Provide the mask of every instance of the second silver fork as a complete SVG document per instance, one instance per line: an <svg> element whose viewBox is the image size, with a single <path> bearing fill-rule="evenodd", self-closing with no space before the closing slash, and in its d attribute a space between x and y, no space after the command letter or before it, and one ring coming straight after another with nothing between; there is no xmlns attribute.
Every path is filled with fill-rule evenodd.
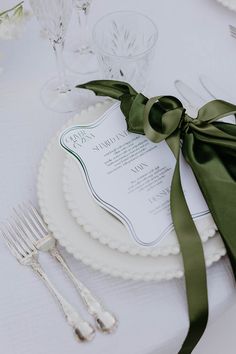
<svg viewBox="0 0 236 354"><path fill-rule="evenodd" d="M95 332L93 328L89 323L82 319L80 315L64 297L60 293L54 286L41 266L38 260L38 253L36 249L30 240L25 232L20 228L17 217L13 219L13 220L3 227L1 229L1 235L6 244L11 252L16 258L20 264L31 267L34 272L38 275L48 288L58 302L63 312L68 323L72 327L77 338L81 341L88 341L93 339Z"/></svg>
<svg viewBox="0 0 236 354"><path fill-rule="evenodd" d="M36 248L41 251L48 251L54 259L55 259L60 263L67 274L72 281L83 301L86 306L88 311L95 319L98 329L103 332L110 333L114 331L117 326L117 320L115 316L104 308L100 301L96 297L92 295L91 291L74 275L59 251L57 247L55 239L52 236L43 220L38 212L31 203L29 204L23 204L19 206L17 210L15 208L14 210L21 224L21 226L28 235Z"/></svg>

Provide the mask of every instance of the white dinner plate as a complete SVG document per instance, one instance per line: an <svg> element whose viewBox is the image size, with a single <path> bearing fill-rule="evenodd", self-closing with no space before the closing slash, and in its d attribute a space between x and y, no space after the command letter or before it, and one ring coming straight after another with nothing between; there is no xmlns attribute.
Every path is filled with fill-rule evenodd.
<svg viewBox="0 0 236 354"><path fill-rule="evenodd" d="M65 153L59 145L59 134L53 138L45 152L40 165L37 188L39 203L42 214L50 229L59 243L67 249L76 258L95 269L114 276L118 276L125 279L144 280L161 280L181 277L183 274L182 260L180 255L171 255L163 257L145 257L119 252L108 247L92 237L82 228L78 224L72 215L67 206L62 188L62 172L64 167ZM207 267L220 259L226 252L220 237L218 235L204 243L204 249ZM110 103L98 104L94 107L82 112L68 123L60 132L71 125L81 122L89 116L93 119L103 113Z"/></svg>
<svg viewBox="0 0 236 354"><path fill-rule="evenodd" d="M145 247L140 245L134 241L123 224L111 214L100 206L96 202L89 192L77 160L70 156L65 159L63 171L63 189L68 208L71 212L72 216L76 219L77 223L93 238L105 245L124 253L127 252L132 255L151 256L153 257L171 255L170 254L179 254L179 246L175 231L171 232L166 236L154 247ZM217 234L215 225L210 214L202 218L195 221L197 227L201 236L202 241L205 242L210 238Z"/></svg>
<svg viewBox="0 0 236 354"><path fill-rule="evenodd" d="M91 237L108 246L113 249L117 249L121 252L127 252L132 255L151 256L165 256L171 254L179 254L179 246L175 231L171 232L166 236L154 247L144 247L135 242L128 232L125 226L116 218L96 202L89 192L84 176L77 159L73 158L69 153L65 161L63 172L63 190L68 207L72 215L83 229L90 234ZM205 242L211 237L215 236L216 232L216 227L210 214L209 214L195 221L196 225L201 236L202 241ZM83 113L83 117L74 117L75 124L82 123L88 123L99 115L93 107L87 114ZM105 105L104 110L109 106Z"/></svg>

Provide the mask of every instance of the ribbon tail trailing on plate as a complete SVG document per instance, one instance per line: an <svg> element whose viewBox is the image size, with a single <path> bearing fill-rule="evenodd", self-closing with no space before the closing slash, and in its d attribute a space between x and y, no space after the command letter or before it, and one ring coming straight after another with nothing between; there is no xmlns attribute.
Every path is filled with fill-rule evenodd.
<svg viewBox="0 0 236 354"><path fill-rule="evenodd" d="M236 278L236 193L236 125L216 121L219 119L236 113L236 105L220 100L215 100L208 103L199 110L197 118L194 119L187 115L183 106L179 100L172 96L159 96L149 99L137 92L128 83L110 80L100 80L87 83L76 87L93 90L96 95L108 96L121 101L121 109L126 118L129 131L140 134L144 134L152 141L158 143L165 139L176 159L176 164L172 180L170 198L171 211L173 222L180 246L184 264L186 289L190 324L188 334L178 354L188 354L192 352L205 330L208 319L208 300L206 270L204 255L201 240L190 213L182 188L180 174L180 149L193 171L224 242L230 259L234 274Z"/></svg>

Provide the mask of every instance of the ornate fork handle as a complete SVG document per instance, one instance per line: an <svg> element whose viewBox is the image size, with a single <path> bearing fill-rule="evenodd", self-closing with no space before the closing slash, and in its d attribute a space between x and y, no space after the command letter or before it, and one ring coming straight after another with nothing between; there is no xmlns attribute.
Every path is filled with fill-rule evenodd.
<svg viewBox="0 0 236 354"><path fill-rule="evenodd" d="M57 247L55 247L50 250L51 255L62 265L67 274L74 284L81 297L85 304L87 308L89 313L95 318L97 326L101 331L110 333L116 328L117 324L117 320L115 316L111 313L109 311L105 310L100 301L93 296L88 288L80 281L74 275L64 259L60 253Z"/></svg>
<svg viewBox="0 0 236 354"><path fill-rule="evenodd" d="M38 261L35 257L31 258L31 259L29 264L32 268L35 273L40 276L40 277L54 296L58 302L62 310L69 325L73 328L76 338L82 341L88 341L92 340L95 334L94 328L87 322L82 319L78 313L72 306L71 304L67 302L64 298L58 291L51 282Z"/></svg>

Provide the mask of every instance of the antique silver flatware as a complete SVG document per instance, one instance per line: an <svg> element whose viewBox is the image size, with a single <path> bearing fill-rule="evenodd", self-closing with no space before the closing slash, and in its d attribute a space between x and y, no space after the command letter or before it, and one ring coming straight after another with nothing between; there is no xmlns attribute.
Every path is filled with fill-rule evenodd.
<svg viewBox="0 0 236 354"><path fill-rule="evenodd" d="M17 216L21 227L29 237L35 248L41 251L49 252L61 265L73 283L85 305L88 311L95 319L98 329L107 333L114 331L117 326L117 320L115 316L104 308L102 304L80 280L75 276L62 256L57 246L56 241L48 229L45 223L36 208L30 203L21 205L16 209L14 210L16 215Z"/></svg>
<svg viewBox="0 0 236 354"><path fill-rule="evenodd" d="M187 107L190 112L190 114L194 116L198 114L197 113L200 107L204 105L206 102L206 100L192 89L191 87L186 84L181 80L175 80L175 82L174 83L177 90L185 101L187 105Z"/></svg>
<svg viewBox="0 0 236 354"><path fill-rule="evenodd" d="M60 293L55 287L49 279L45 272L41 266L38 260L38 252L31 241L31 239L28 232L26 233L24 228L21 227L22 224L18 217L14 217L12 221L3 226L0 233L3 239L11 252L16 258L20 264L32 267L32 269L40 278L45 284L58 302L59 305L69 325L73 328L76 338L82 341L88 341L92 340L95 334L94 328L90 324L84 320L82 318L76 310L72 306Z"/></svg>
<svg viewBox="0 0 236 354"><path fill-rule="evenodd" d="M211 100L203 97L196 92L189 86L181 80L176 80L174 83L176 88L182 97L185 101L185 105L192 116L196 116L200 108ZM199 80L202 86L208 94L214 99L224 99L228 101L225 97L226 97L226 93L224 92L221 97L220 89L217 89L217 85L214 84L213 81L204 75L200 75ZM235 124L235 119L234 115L229 115L231 116L224 117L218 120L228 123Z"/></svg>
<svg viewBox="0 0 236 354"><path fill-rule="evenodd" d="M199 78L199 80L201 84L203 87L213 99L219 99L234 103L235 101L235 99L227 92L221 88L216 84L212 79L205 75L200 75ZM223 120L223 121L228 123L235 124L236 120L234 115L230 115L232 116L225 117Z"/></svg>

